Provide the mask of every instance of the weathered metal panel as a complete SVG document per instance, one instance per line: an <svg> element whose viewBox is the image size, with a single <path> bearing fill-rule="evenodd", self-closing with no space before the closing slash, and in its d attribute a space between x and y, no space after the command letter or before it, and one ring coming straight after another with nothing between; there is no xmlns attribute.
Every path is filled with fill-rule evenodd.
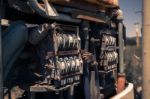
<svg viewBox="0 0 150 99"><path fill-rule="evenodd" d="M88 2L88 3L95 4L95 5L101 5L101 6L110 6L110 7L118 6L118 2L119 2L119 0L82 0L82 2L84 2L87 3ZM76 1L79 2L79 0L51 0L50 2L57 2L57 3L63 3L64 2L68 3L74 1L74 2ZM80 2L81 2L81 1Z"/></svg>

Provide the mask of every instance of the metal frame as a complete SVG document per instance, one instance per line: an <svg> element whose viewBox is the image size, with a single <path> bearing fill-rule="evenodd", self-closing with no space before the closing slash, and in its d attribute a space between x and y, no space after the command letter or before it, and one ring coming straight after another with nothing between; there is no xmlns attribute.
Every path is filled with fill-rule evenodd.
<svg viewBox="0 0 150 99"><path fill-rule="evenodd" d="M2 40L1 33L2 35L1 30L1 23L0 26L0 99L4 98L3 97L3 73L2 69L3 71L2 62ZM50 18L56 20L62 19L62 21L71 21L73 20L73 23L75 21L75 23L80 23L81 21L80 19L87 20L90 18L88 17L88 19L85 18L87 18L86 16L91 16L89 15L92 13L85 13L85 16L82 16L83 17L79 16L83 14L80 14L83 12L81 11L75 11L77 12L76 15L73 15L77 18L79 18L79 19L75 19L75 20L71 18L70 17L70 16L66 18L68 19L63 18L66 16L64 15L60 16L62 17L58 17L55 19L54 17ZM84 87L86 88L84 89L86 98L87 99L91 98L88 96L90 95L89 92L90 92L89 89L90 91L89 87L90 83L88 82L89 78L89 75L88 64L86 61L85 67L85 71L86 75L84 79L85 83L84 81L85 85L89 85ZM83 24L83 30L85 34L86 38L85 36L85 46L84 50L88 51L88 47L89 35L89 23L88 21L84 21ZM122 37L123 39L122 34L122 19L118 19L119 21L119 27L118 25L119 29L118 32L120 33L119 36L119 43L120 41L119 45L120 45L119 47L120 55L123 55L123 48ZM120 63L119 67L120 65L120 73L124 73L123 61L122 60L123 60L123 56L120 56L121 60L123 62L118 62ZM99 15L100 16L95 15L93 20L93 16L92 19L89 20L91 21L95 21L95 20L103 18L103 16ZM102 21L107 21L106 19L102 19ZM1 8L0 8L1 11L3 9ZM1 0L1 2L2 4L2 0ZM121 18L123 17L121 16L120 16ZM30 89L31 90L33 87ZM2 7L1 5L0 7ZM0 14L1 16L1 12ZM44 90L46 90L45 88Z"/></svg>
<svg viewBox="0 0 150 99"><path fill-rule="evenodd" d="M3 93L4 95L3 90L3 72L2 59L2 31L1 26L2 12L2 8L3 0L0 0L0 99L3 99Z"/></svg>

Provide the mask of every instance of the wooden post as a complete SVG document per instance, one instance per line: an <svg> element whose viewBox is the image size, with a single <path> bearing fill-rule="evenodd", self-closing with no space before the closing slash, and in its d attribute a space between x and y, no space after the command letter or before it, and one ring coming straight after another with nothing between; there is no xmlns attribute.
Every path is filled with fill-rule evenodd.
<svg viewBox="0 0 150 99"><path fill-rule="evenodd" d="M139 33L139 29L140 31L139 27L139 23L135 23L135 27L136 37L136 47L139 48L140 46Z"/></svg>
<svg viewBox="0 0 150 99"><path fill-rule="evenodd" d="M150 99L150 5L149 7L150 3L150 0L142 0L144 1L143 4L143 92L142 99Z"/></svg>

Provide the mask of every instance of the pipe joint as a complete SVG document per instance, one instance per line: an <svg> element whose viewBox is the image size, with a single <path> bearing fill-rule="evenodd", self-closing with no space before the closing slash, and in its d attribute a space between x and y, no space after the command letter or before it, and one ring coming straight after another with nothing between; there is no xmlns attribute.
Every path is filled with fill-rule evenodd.
<svg viewBox="0 0 150 99"><path fill-rule="evenodd" d="M123 16L123 11L120 9L118 9L117 12L117 20L119 21L123 21L124 17Z"/></svg>

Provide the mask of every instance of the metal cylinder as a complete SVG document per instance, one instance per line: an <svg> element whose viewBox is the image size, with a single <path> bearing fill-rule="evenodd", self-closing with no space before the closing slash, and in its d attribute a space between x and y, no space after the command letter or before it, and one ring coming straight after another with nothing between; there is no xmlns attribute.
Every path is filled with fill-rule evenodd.
<svg viewBox="0 0 150 99"><path fill-rule="evenodd" d="M84 72L83 80L84 86L84 91L85 99L90 99L90 89L89 85L90 87L89 78L89 66L87 61L85 61L83 70ZM89 23L86 21L85 20L82 24L83 26L84 38L85 36L84 40L85 40L84 50L88 51L89 45L88 47L89 43Z"/></svg>
<svg viewBox="0 0 150 99"><path fill-rule="evenodd" d="M120 68L119 66L119 71L120 73L124 73L124 61L123 63L124 58L122 57L124 57L123 52L123 39L122 26L122 22L119 22L119 61L120 59L119 64Z"/></svg>
<svg viewBox="0 0 150 99"><path fill-rule="evenodd" d="M124 68L125 70L124 63L124 49L123 51L124 47L123 34L123 14L121 10L120 9L117 11L118 15L117 17L118 23L118 30L119 34L118 35L119 49L119 71L117 85L117 92L119 93L124 90L125 84L125 77Z"/></svg>
<svg viewBox="0 0 150 99"><path fill-rule="evenodd" d="M124 45L123 40L123 21L122 23L123 19L123 14L121 10L118 10L118 18L117 16L118 24L118 29L119 35L118 35L119 49L119 73L124 73L124 54L123 49Z"/></svg>

